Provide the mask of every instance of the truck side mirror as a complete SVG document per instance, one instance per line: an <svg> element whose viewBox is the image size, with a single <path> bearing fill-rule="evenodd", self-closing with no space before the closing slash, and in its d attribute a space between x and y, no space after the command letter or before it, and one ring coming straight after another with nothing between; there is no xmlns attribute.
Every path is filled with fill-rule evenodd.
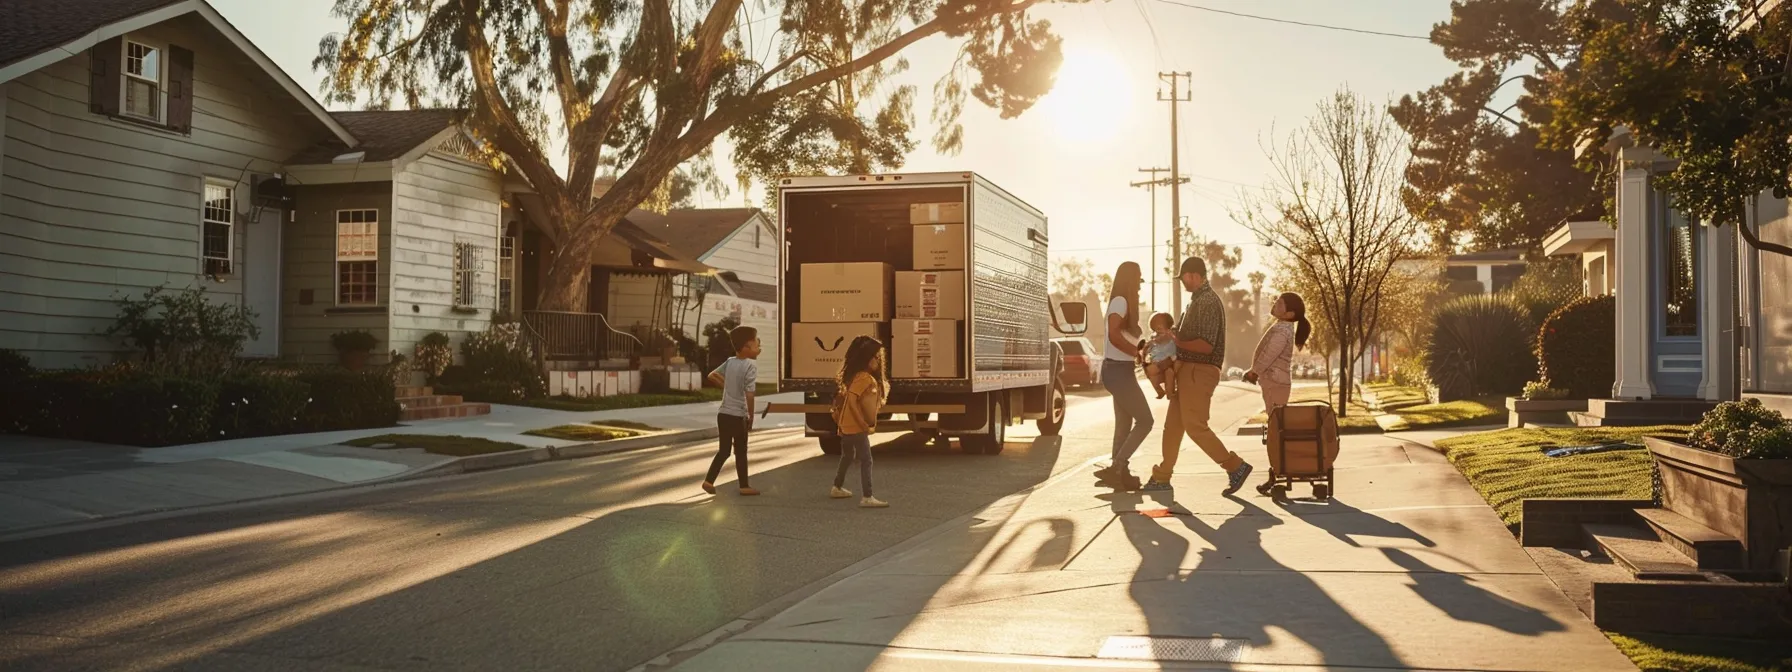
<svg viewBox="0 0 1792 672"><path fill-rule="evenodd" d="M1082 335L1087 332L1087 305L1081 302L1060 302L1057 309L1064 316L1061 322L1056 311L1052 315L1053 327L1060 333L1070 336Z"/></svg>

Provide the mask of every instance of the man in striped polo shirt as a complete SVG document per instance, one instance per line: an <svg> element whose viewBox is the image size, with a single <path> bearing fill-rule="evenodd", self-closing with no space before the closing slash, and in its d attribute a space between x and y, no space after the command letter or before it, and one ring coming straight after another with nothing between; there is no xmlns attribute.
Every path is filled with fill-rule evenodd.
<svg viewBox="0 0 1792 672"><path fill-rule="evenodd" d="M1152 479L1142 490L1169 490L1184 433L1229 474L1228 487L1222 492L1229 495L1241 488L1254 468L1227 448L1209 425L1212 398L1221 380L1225 353L1225 312L1222 300L1207 282L1207 269L1203 259L1191 257L1184 260L1180 269L1180 281L1191 296L1175 331L1177 346L1177 386L1163 432L1163 461L1152 469Z"/></svg>

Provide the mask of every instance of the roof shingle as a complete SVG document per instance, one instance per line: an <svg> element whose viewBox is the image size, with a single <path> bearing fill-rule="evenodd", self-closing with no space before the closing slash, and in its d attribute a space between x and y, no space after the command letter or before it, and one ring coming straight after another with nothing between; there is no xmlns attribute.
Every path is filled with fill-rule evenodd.
<svg viewBox="0 0 1792 672"><path fill-rule="evenodd" d="M647 210L634 210L625 218L643 230L671 243L679 252L693 259L699 259L753 218L760 211L753 208L713 208L709 209L675 209L663 214Z"/></svg>
<svg viewBox="0 0 1792 672"><path fill-rule="evenodd" d="M333 141L319 144L302 151L286 163L293 165L327 164L344 153L366 151L365 162L390 161L406 154L448 127L459 122L464 112L454 109L331 112L331 115L362 143L352 150L345 145Z"/></svg>
<svg viewBox="0 0 1792 672"><path fill-rule="evenodd" d="M176 3L181 0L4 0L0 5L0 66L8 65L42 53L77 39L104 26Z"/></svg>

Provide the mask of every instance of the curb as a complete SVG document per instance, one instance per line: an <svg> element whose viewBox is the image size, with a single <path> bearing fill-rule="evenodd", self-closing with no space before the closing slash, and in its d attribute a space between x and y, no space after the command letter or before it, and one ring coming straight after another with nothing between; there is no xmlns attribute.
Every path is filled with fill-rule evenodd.
<svg viewBox="0 0 1792 672"><path fill-rule="evenodd" d="M556 447L545 447L453 458L441 463L386 477L310 490L257 496L241 499L163 508L143 509L96 516L86 519L0 530L0 543L8 543L72 532L103 528L131 522L137 519L152 520L211 510L224 510L245 505L259 504L281 499L303 497L460 474L473 473L562 460L588 458L660 447L668 447L715 438L720 433L714 427L680 432L662 432L624 439ZM750 433L759 434L801 428L801 426L768 428Z"/></svg>

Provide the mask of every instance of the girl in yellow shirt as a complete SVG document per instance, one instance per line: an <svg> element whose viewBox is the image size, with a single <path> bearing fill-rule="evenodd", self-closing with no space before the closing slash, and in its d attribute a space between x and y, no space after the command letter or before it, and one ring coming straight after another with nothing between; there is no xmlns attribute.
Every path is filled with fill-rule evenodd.
<svg viewBox="0 0 1792 672"><path fill-rule="evenodd" d="M889 504L874 497L872 491L872 472L873 462L869 437L876 429L876 421L887 396L887 386L883 372L884 366L881 343L868 336L858 336L848 347L842 370L837 378L839 401L835 419L841 440L841 458L830 494L831 498L849 498L854 494L843 488L847 472L856 456L860 467L860 481L863 495L859 506L866 508L884 508Z"/></svg>

